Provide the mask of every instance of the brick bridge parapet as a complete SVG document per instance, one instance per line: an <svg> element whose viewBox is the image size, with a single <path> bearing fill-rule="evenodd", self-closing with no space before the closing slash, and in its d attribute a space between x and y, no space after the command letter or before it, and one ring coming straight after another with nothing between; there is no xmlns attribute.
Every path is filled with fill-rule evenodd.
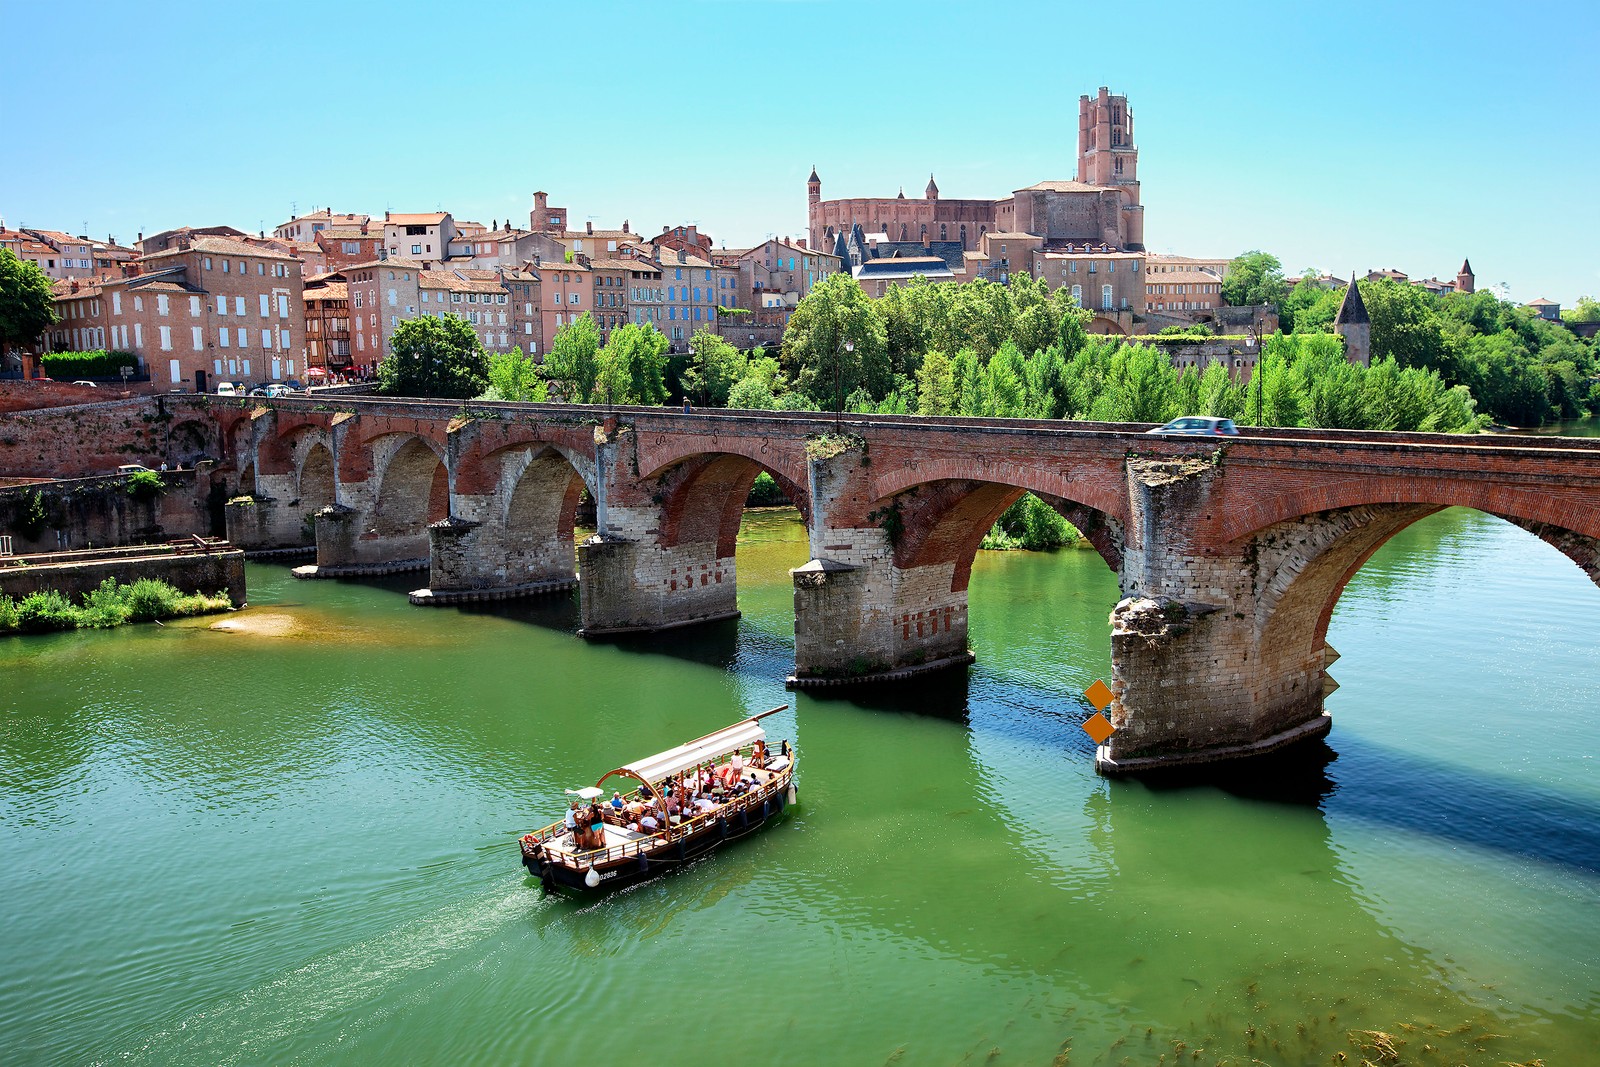
<svg viewBox="0 0 1600 1067"><path fill-rule="evenodd" d="M1469 506L1511 521L1557 547L1600 583L1600 440L1271 429L1229 438L1157 437L1123 424L714 411L402 400L284 398L255 404L200 401L231 470L256 504L229 518L229 538L253 548L315 540L318 575L415 568L430 575L418 602L497 598L579 585L583 633L595 636L709 622L738 614L735 534L754 478L766 470L798 506L809 532L809 562L794 571L795 686L887 679L968 662L967 588L978 544L1000 514L1026 491L1037 495L1079 528L1119 577L1120 599L1111 614L1115 736L1099 750L1098 767L1110 774L1256 753L1326 732L1327 623L1344 585L1374 551L1406 525L1447 506ZM593 503L596 532L573 552L574 529L584 497Z"/></svg>

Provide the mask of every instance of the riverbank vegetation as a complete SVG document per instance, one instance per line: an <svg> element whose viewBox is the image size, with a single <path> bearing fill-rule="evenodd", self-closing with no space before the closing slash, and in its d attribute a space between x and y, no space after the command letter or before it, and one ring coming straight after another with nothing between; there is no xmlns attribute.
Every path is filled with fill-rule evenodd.
<svg viewBox="0 0 1600 1067"><path fill-rule="evenodd" d="M77 601L55 590L35 592L18 599L0 595L0 634L35 633L93 628L109 628L126 624L200 615L230 610L231 602L225 591L210 595L200 593L186 594L165 581L147 578L124 584L111 577Z"/></svg>

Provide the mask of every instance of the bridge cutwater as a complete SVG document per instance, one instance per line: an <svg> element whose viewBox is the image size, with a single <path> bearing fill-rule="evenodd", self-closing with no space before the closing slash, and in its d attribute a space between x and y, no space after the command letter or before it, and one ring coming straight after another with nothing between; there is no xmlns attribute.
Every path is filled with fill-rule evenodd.
<svg viewBox="0 0 1600 1067"><path fill-rule="evenodd" d="M810 561L793 571L796 637L793 687L885 681L968 663L967 585L978 546L1001 512L1031 490L1076 525L1119 577L1121 598L1110 617L1116 733L1097 755L1102 773L1121 774L1263 753L1328 732L1328 620L1345 584L1380 545L1410 523L1448 506L1468 506L1506 519L1554 545L1600 583L1600 440L1268 429L1229 438L1154 437L1122 424L847 415L814 414L360 399L282 398L258 407L168 396L176 432L213 441L255 504L228 506L228 538L249 550L301 544L314 523L317 577L414 570L428 575L418 603L499 599L579 586L583 635L647 632L737 616L735 542L744 502L756 476L766 470L795 502L809 530ZM572 552L575 520L585 488L595 503L597 534Z"/></svg>

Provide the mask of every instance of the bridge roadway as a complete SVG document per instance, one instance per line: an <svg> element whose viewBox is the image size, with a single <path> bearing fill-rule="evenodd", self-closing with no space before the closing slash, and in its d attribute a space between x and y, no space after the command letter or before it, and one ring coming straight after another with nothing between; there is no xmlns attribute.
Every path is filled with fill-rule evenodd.
<svg viewBox="0 0 1600 1067"><path fill-rule="evenodd" d="M1345 584L1379 546L1410 523L1447 506L1467 506L1507 519L1557 547L1600 583L1600 439L1263 429L1232 438L1156 437L1124 424L844 415L805 413L617 408L329 397L234 402L165 397L179 436L213 441L231 492L254 495L256 503L228 507L228 537L249 549L302 544L314 527L317 576L426 570L420 604L506 598L579 586L583 634L594 636L695 624L737 615L735 537L750 484L765 469L792 497L809 528L810 561L793 572L796 616L795 686L884 681L967 664L967 583L981 538L1007 506L1030 490L1074 523L1119 577L1121 599L1111 615L1115 734L1096 759L1105 774L1254 755L1327 732L1327 622ZM598 533L572 553L573 524L585 488L595 502Z"/></svg>

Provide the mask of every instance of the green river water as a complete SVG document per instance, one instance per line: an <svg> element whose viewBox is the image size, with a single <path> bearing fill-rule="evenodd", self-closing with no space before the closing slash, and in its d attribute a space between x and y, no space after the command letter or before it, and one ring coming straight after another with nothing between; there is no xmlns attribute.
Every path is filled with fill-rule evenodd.
<svg viewBox="0 0 1600 1067"><path fill-rule="evenodd" d="M1081 691L1109 671L1108 618L1115 581L1095 552L982 553L971 583L973 671L869 699L785 694L781 679L792 664L792 596L786 570L806 559L804 533L792 512L750 512L739 552L742 621L633 644L584 643L570 600L476 611L409 607L409 584L296 583L284 567L250 567L251 608L228 619L263 632L217 632L212 620L0 641L0 1064L1001 1064L1348 1063L1597 1064L1600 1046L1600 591L1554 549L1500 520L1452 509L1404 530L1353 579L1328 634L1340 653L1328 744L1272 772L1157 786L1096 777ZM686 871L586 905L543 897L517 864L516 835L559 814L563 788L590 783L606 769L787 701L768 732L801 752L799 806L771 829Z"/></svg>

